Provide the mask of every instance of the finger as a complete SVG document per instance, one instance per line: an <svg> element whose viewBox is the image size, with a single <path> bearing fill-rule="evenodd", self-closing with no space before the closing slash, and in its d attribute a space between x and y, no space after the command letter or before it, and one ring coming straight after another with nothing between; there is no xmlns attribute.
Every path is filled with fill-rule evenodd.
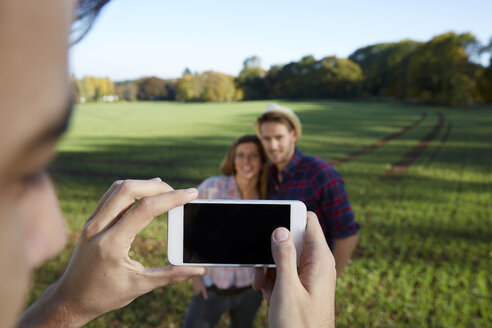
<svg viewBox="0 0 492 328"><path fill-rule="evenodd" d="M119 186L123 181L124 180L116 180L108 189L101 198L98 203L96 207L92 213L86 221L86 224L92 220L97 214L102 207L110 196Z"/></svg>
<svg viewBox="0 0 492 328"><path fill-rule="evenodd" d="M207 300L208 300L208 295L205 285L202 290L202 294L204 299Z"/></svg>
<svg viewBox="0 0 492 328"><path fill-rule="evenodd" d="M123 216L110 230L115 242L131 243L136 234L142 230L157 216L168 211L173 208L180 206L191 201L197 197L198 193L197 189L193 188L174 191L164 193L154 196L144 198Z"/></svg>
<svg viewBox="0 0 492 328"><path fill-rule="evenodd" d="M91 233L97 234L110 227L138 200L171 191L174 189L167 184L159 179L153 179L151 180L125 180L120 183L108 198L99 211L88 225L87 229L89 229Z"/></svg>
<svg viewBox="0 0 492 328"><path fill-rule="evenodd" d="M141 280L138 282L144 290L149 291L159 287L163 287L168 285L175 284L182 282L193 277L197 277L202 276L206 273L206 269L204 267L186 266L168 266L168 267L145 269L140 276Z"/></svg>
<svg viewBox="0 0 492 328"><path fill-rule="evenodd" d="M284 227L278 227L272 234L271 240L272 254L276 267L276 284L290 284L298 281L296 257L296 252L294 244L291 237L290 231Z"/></svg>

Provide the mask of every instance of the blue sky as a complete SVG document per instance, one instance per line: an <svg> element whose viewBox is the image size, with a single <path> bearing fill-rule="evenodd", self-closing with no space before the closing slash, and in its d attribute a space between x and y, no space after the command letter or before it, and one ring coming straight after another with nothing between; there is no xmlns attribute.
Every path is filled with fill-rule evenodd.
<svg viewBox="0 0 492 328"><path fill-rule="evenodd" d="M244 59L253 55L259 56L265 69L275 64L285 64L310 54L318 59L330 55L346 57L358 48L375 43L400 41L407 38L419 41L427 41L434 36L448 31L472 33L484 44L492 37L492 0L447 1L443 0L383 1L377 0L315 1L265 0L261 1L211 0L206 1L186 0L177 1L159 0L112 0L103 11L89 34L70 50L70 70L79 78L86 75L110 78L117 81L154 75L163 78L180 77L186 66L194 72L210 70L236 75L240 72Z"/></svg>

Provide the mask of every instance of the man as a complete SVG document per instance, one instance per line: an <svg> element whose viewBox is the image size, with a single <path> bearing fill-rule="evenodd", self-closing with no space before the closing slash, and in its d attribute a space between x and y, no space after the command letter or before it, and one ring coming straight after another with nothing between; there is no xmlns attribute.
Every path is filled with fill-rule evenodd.
<svg viewBox="0 0 492 328"><path fill-rule="evenodd" d="M341 176L329 163L319 158L303 154L296 146L302 132L302 125L296 114L289 108L272 103L268 105L263 114L257 118L254 127L272 164L269 168L269 182L268 195L269 199L295 199L303 201L306 205L308 210L315 212L318 217L326 239L335 257L337 276L340 277L347 262L350 258L358 241L357 234L359 226L354 217Z"/></svg>
<svg viewBox="0 0 492 328"><path fill-rule="evenodd" d="M66 128L71 106L69 99L70 87L67 69L68 41L76 3L69 0L2 0L0 6L0 125L0 327L11 327L16 324L21 327L81 327L91 320L111 310L123 307L137 297L154 289L204 274L206 269L199 267L184 267L144 268L141 264L129 258L128 253L135 236L158 215L196 198L197 189L175 190L159 179L117 181L109 188L84 226L78 243L64 274L18 319L28 288L32 269L61 251L65 243L66 235L62 217L53 188L44 168L53 156L56 141ZM287 229L278 228L272 235L272 253L278 266L277 273L258 271L254 283L270 300L271 307L269 319L272 326L281 327L285 320L309 327L334 325L334 298L335 276L333 258L328 248L323 246L321 229L314 214L309 213L305 247L314 251L303 253L303 276L299 278L296 268L294 247ZM80 0L77 17L83 21L94 18L101 7L107 0ZM316 275L321 270L334 271L328 281ZM308 315L313 309L316 315ZM321 294L311 292L322 290Z"/></svg>

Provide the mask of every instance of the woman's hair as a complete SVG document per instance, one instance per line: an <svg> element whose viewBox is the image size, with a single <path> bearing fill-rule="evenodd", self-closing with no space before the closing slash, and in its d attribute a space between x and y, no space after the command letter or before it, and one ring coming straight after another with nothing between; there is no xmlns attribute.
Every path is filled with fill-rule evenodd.
<svg viewBox="0 0 492 328"><path fill-rule="evenodd" d="M74 44L81 40L88 32L91 28L100 11L110 0L79 0L77 7L75 11L75 17L74 21L72 25L71 43Z"/></svg>
<svg viewBox="0 0 492 328"><path fill-rule="evenodd" d="M222 174L229 176L237 174L236 173L234 162L237 148L240 144L247 143L252 143L256 144L260 154L262 164L261 169L259 175L257 188L259 193L260 199L267 199L268 177L268 172L267 159L266 154L259 139L256 135L245 135L236 140L230 147L220 166Z"/></svg>

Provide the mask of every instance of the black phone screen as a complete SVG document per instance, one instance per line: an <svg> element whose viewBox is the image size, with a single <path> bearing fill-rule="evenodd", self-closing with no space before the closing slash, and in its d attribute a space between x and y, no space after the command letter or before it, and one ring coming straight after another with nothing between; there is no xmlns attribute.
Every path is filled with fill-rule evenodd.
<svg viewBox="0 0 492 328"><path fill-rule="evenodd" d="M290 229L290 204L223 204L189 203L184 205L183 254L183 263L192 263L235 264L274 264L271 252L270 240L272 232L278 227L282 226Z"/></svg>

